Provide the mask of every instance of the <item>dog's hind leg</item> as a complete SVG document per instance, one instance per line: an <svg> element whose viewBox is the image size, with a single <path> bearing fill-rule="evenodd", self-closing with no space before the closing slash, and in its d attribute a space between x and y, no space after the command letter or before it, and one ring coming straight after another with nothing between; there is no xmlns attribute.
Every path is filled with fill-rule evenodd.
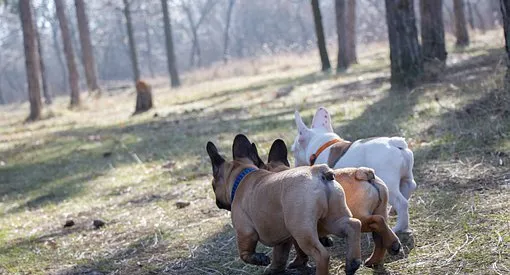
<svg viewBox="0 0 510 275"><path fill-rule="evenodd" d="M238 249L240 257L244 262L255 265L266 266L270 264L270 258L262 253L256 253L255 251L257 244L259 238L257 233L252 229L243 228L243 229L236 229L237 237L237 241Z"/></svg>
<svg viewBox="0 0 510 275"><path fill-rule="evenodd" d="M400 232L409 232L409 204L407 200L400 191L390 190L389 201L392 206L393 206L397 213L397 224L392 229L395 233Z"/></svg>
<svg viewBox="0 0 510 275"><path fill-rule="evenodd" d="M335 220L328 222L324 225L326 230L331 233L337 236L342 237L347 237L348 250L347 250L345 270L346 274L354 274L361 264L361 250L360 243L361 227L361 223L358 219L346 217Z"/></svg>
<svg viewBox="0 0 510 275"><path fill-rule="evenodd" d="M293 261L288 266L290 269L301 268L306 266L309 259L308 255L299 247L298 243L294 240L293 241L294 247L296 251L296 255Z"/></svg>
<svg viewBox="0 0 510 275"><path fill-rule="evenodd" d="M305 230L296 230L293 232L291 232L295 239L298 245L302 250L305 254L311 256L315 260L316 264L316 275L325 275L329 274L329 253L320 242L317 233L317 228Z"/></svg>
<svg viewBox="0 0 510 275"><path fill-rule="evenodd" d="M398 238L391 230L382 215L372 215L367 217L360 219L362 223L362 232L372 232L374 243L375 244L373 252L365 264L367 266L372 266L381 263L384 259L385 252L386 248L392 255L398 254L400 250L401 246Z"/></svg>
<svg viewBox="0 0 510 275"><path fill-rule="evenodd" d="M290 250L292 246L293 241L294 240L290 239L280 244L273 247L272 252L272 258L271 265L264 270L264 275L275 274L285 271L287 262L289 255Z"/></svg>
<svg viewBox="0 0 510 275"><path fill-rule="evenodd" d="M417 186L417 185L413 178L409 179L410 178L403 178L401 179L400 190L401 192L404 197L405 197L408 201L410 197L415 190Z"/></svg>

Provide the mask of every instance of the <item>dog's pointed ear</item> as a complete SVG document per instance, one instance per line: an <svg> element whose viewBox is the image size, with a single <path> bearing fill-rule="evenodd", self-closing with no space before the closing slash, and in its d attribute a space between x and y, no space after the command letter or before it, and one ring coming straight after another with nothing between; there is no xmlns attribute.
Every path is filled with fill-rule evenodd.
<svg viewBox="0 0 510 275"><path fill-rule="evenodd" d="M311 130L306 126L301 117L298 111L296 109L295 114L295 119L296 125L298 129L298 142L301 144L305 144L308 140L309 139L311 134Z"/></svg>
<svg viewBox="0 0 510 275"><path fill-rule="evenodd" d="M234 139L232 147L233 159L235 160L241 158L247 158L251 160L252 160L253 156L252 147L251 143L248 138L244 135L242 134L238 134Z"/></svg>
<svg viewBox="0 0 510 275"><path fill-rule="evenodd" d="M211 142L209 141L206 146L206 149L211 161L212 166L213 174L215 177L217 175L219 171L219 167L225 162L225 159L219 154L217 149L215 145Z"/></svg>
<svg viewBox="0 0 510 275"><path fill-rule="evenodd" d="M262 159L261 160L259 153L258 155L258 150L255 144L256 143L252 143L252 160L254 163L258 168L262 168L266 166L265 165Z"/></svg>
<svg viewBox="0 0 510 275"><path fill-rule="evenodd" d="M316 112L313 118L312 123L312 129L315 128L321 128L325 129L329 132L333 132L332 124L330 115L326 108L322 107L320 107Z"/></svg>
<svg viewBox="0 0 510 275"><path fill-rule="evenodd" d="M287 147L284 141L280 139L276 139L273 143L270 150L268 158L268 163L275 161L279 161L286 165L288 167L290 167L287 156L288 156L288 152Z"/></svg>

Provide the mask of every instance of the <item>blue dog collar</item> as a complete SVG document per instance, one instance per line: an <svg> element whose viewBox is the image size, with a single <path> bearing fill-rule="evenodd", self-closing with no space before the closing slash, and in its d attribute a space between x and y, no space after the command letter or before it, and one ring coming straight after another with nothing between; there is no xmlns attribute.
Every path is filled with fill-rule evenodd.
<svg viewBox="0 0 510 275"><path fill-rule="evenodd" d="M254 171L258 169L250 167L242 170L240 174L236 177L234 184L232 188L231 195L231 202L232 204L235 194L235 193L239 185L244 178L245 176Z"/></svg>

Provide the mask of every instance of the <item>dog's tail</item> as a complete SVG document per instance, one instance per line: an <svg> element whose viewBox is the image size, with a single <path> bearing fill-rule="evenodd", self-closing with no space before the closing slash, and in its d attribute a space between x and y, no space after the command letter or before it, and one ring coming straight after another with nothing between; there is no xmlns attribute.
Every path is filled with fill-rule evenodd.
<svg viewBox="0 0 510 275"><path fill-rule="evenodd" d="M334 171L325 164L322 164L318 165L312 166L311 173L312 171L312 176L319 178L323 183L327 183L334 180Z"/></svg>
<svg viewBox="0 0 510 275"><path fill-rule="evenodd" d="M408 145L404 138L402 137L391 137L389 141L389 144L392 146L396 147L401 150L403 150L408 149Z"/></svg>
<svg viewBox="0 0 510 275"><path fill-rule="evenodd" d="M314 178L318 179L321 183L325 185L325 189L328 202L330 199L331 191L331 187L329 183L335 180L334 171L325 164L319 164L321 165L316 165L312 167L311 171Z"/></svg>

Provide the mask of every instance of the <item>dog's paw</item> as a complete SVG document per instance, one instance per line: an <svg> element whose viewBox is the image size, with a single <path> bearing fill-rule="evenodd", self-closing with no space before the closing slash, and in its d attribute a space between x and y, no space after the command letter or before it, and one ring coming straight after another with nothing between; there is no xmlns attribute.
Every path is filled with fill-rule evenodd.
<svg viewBox="0 0 510 275"><path fill-rule="evenodd" d="M388 249L388 252L392 255L398 255L400 252L402 246L400 242L399 241L395 241L391 246L391 247L392 248Z"/></svg>
<svg viewBox="0 0 510 275"><path fill-rule="evenodd" d="M254 253L251 258L251 263L255 265L266 266L270 264L271 262L270 258L263 253Z"/></svg>
<svg viewBox="0 0 510 275"><path fill-rule="evenodd" d="M325 247L332 247L333 245L333 239L331 237L327 236L325 237L320 237L319 240L321 244Z"/></svg>
<svg viewBox="0 0 510 275"><path fill-rule="evenodd" d="M345 271L347 275L354 274L358 270L361 265L362 261L359 259L354 259L347 263L346 262Z"/></svg>
<svg viewBox="0 0 510 275"><path fill-rule="evenodd" d="M308 262L308 256L304 256L306 257L297 257L288 265L288 269L300 269L309 267Z"/></svg>

